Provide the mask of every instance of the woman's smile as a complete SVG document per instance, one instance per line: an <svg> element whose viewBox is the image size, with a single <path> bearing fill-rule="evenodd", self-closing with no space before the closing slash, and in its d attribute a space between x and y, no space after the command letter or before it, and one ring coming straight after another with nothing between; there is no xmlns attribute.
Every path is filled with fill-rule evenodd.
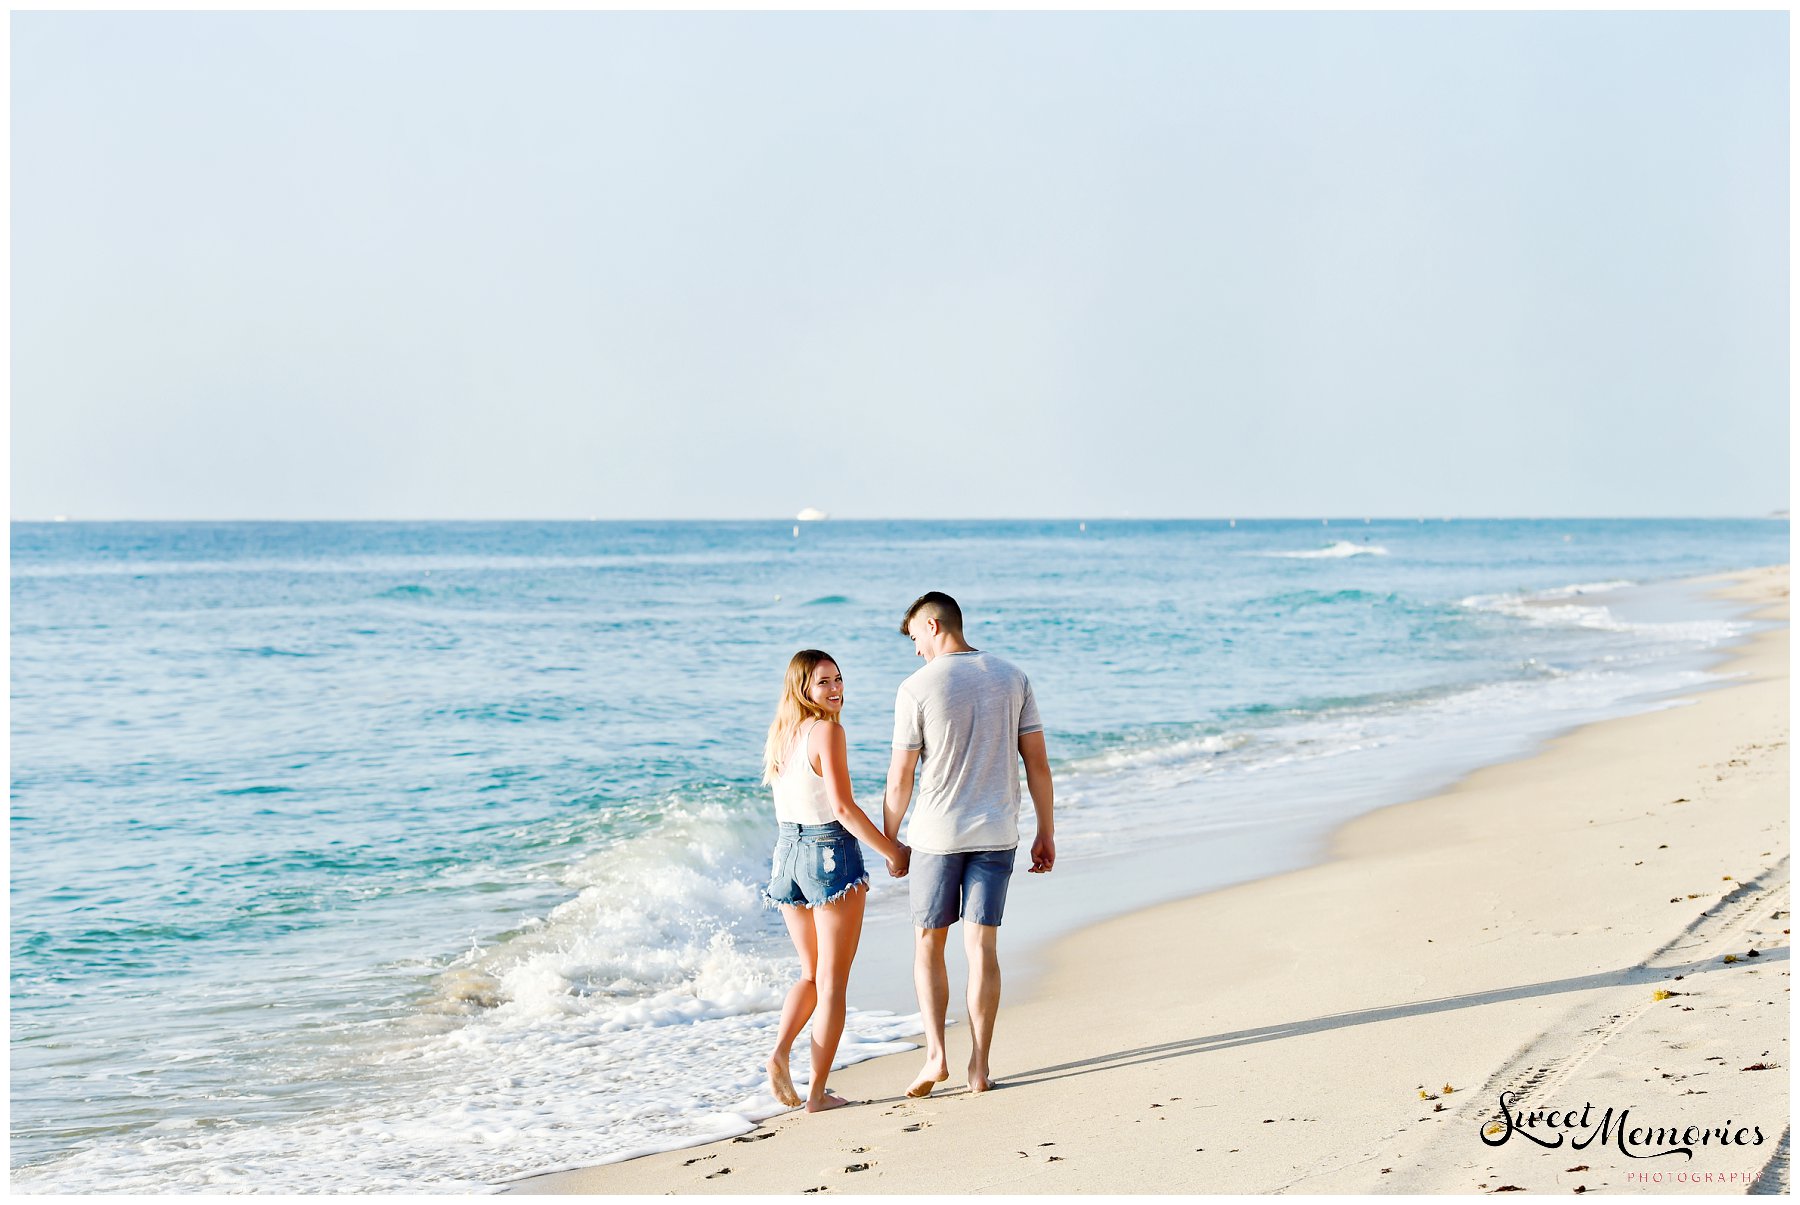
<svg viewBox="0 0 1800 1205"><path fill-rule="evenodd" d="M843 699L843 679L841 673L835 665L829 662L823 662L815 669L809 692L812 701L831 712L841 710Z"/></svg>

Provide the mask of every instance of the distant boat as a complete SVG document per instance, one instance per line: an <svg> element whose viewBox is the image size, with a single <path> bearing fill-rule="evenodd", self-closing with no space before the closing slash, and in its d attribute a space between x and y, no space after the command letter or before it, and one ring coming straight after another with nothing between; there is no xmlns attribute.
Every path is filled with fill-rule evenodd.
<svg viewBox="0 0 1800 1205"><path fill-rule="evenodd" d="M796 519L802 522L822 521L828 519L828 513L822 510L810 506L805 508L797 514Z"/></svg>

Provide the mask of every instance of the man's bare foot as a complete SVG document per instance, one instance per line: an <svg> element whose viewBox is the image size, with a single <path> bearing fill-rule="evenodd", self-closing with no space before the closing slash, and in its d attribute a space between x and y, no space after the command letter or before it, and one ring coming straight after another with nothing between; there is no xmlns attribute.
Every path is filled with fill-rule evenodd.
<svg viewBox="0 0 1800 1205"><path fill-rule="evenodd" d="M805 1104L805 1108L809 1113L823 1111L847 1105L851 1102L827 1090L823 1093L821 1098L816 1100L809 1096Z"/></svg>
<svg viewBox="0 0 1800 1205"><path fill-rule="evenodd" d="M791 1107L800 1105L802 1100L792 1083L787 1060L771 1056L766 1064L768 1084L771 1093L781 1104Z"/></svg>
<svg viewBox="0 0 1800 1205"><path fill-rule="evenodd" d="M930 1095L935 1085L948 1079L948 1071L944 1060L928 1060L920 1073L905 1094L911 1098L922 1098Z"/></svg>
<svg viewBox="0 0 1800 1205"><path fill-rule="evenodd" d="M979 1093L987 1091L995 1085L987 1072L971 1068L968 1075L968 1088L971 1093Z"/></svg>

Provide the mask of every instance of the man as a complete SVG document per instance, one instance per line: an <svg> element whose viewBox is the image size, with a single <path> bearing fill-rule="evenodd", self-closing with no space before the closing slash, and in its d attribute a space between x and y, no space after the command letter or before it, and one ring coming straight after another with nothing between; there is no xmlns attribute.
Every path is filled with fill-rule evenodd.
<svg viewBox="0 0 1800 1205"><path fill-rule="evenodd" d="M969 1090L982 1093L992 1085L989 1059L1001 988L996 941L1018 843L1018 759L1023 759L1037 823L1030 872L1048 873L1054 866L1053 789L1043 730L1028 678L1015 666L964 641L962 610L949 595L935 591L922 595L908 608L900 628L927 664L902 683L897 696L893 753L884 806L884 833L895 840L914 795L915 771L919 772L917 805L908 829L910 901L916 935L914 980L926 1032L926 1064L906 1094L921 1098L949 1077L944 1032L949 993L945 955L948 927L961 918L970 969L967 999L972 1048L968 1071Z"/></svg>

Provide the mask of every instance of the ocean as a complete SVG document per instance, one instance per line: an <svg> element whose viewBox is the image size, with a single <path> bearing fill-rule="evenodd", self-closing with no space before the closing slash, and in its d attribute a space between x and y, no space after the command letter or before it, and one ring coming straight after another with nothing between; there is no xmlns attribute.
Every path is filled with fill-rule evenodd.
<svg viewBox="0 0 1800 1205"><path fill-rule="evenodd" d="M839 659L856 795L878 813L896 685L919 664L897 624L911 598L941 588L963 602L970 641L1025 668L1046 721L1057 790L1059 866L1051 877L1018 875L1004 938L1027 965L1032 944L1111 913L1307 863L1349 816L1431 791L1591 719L1680 703L1753 623L1677 579L1787 561L1788 522L1780 520L1442 520L1288 521L293 523L14 523L12 530L12 1184L24 1192L480 1191L525 1175L733 1134L778 1111L760 1076L793 957L778 916L756 900L775 830L759 755L788 656L810 645ZM908 990L903 888L877 875L841 1062L906 1048L918 1030Z"/></svg>

